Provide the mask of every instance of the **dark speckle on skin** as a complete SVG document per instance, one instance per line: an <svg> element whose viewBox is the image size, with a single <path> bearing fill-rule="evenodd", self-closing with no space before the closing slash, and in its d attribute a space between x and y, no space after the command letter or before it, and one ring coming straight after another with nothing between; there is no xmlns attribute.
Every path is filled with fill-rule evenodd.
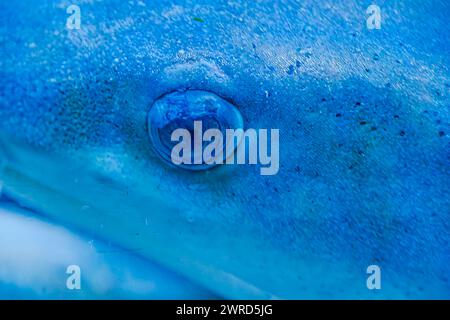
<svg viewBox="0 0 450 320"><path fill-rule="evenodd" d="M405 131L401 130L399 133L399 135L403 137L403 135L404 137L406 133L405 132Z"/></svg>
<svg viewBox="0 0 450 320"><path fill-rule="evenodd" d="M291 65L288 67L287 74L289 75L293 75L294 73L294 67L295 66Z"/></svg>
<svg viewBox="0 0 450 320"><path fill-rule="evenodd" d="M445 136L445 132L443 131L439 131L439 136L441 137Z"/></svg>

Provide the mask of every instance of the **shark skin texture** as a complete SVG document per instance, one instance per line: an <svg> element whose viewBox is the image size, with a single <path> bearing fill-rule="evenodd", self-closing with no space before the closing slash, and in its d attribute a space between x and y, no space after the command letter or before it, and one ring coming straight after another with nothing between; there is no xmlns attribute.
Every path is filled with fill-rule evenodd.
<svg viewBox="0 0 450 320"><path fill-rule="evenodd" d="M450 71L449 1L377 1L382 13L381 29L369 30L366 25L368 1L292 1L286 0L230 1L75 1L81 10L81 29L66 29L67 9L72 1L11 1L0 3L0 175L4 194L36 212L36 217L112 243L149 259L224 298L339 299L450 299L450 147L449 143ZM193 172L165 165L152 148L147 129L147 113L155 100L166 93L186 89L210 91L236 105L244 118L244 128L280 129L280 170L276 176L261 176L255 165L220 166L209 171ZM367 266L378 265L382 273L382 290L367 290Z"/></svg>

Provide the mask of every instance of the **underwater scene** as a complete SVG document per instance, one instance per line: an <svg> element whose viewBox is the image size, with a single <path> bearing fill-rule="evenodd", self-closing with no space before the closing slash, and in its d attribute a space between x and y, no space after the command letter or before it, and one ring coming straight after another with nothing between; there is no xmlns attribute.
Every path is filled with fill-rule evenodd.
<svg viewBox="0 0 450 320"><path fill-rule="evenodd" d="M229 299L450 299L450 2L445 0L341 0L12 0L0 2L0 299L186 299L190 300Z"/></svg>

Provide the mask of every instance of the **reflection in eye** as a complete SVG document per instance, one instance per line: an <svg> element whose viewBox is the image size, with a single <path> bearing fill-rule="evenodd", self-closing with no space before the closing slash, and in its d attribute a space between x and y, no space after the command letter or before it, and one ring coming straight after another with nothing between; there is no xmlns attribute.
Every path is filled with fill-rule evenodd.
<svg viewBox="0 0 450 320"><path fill-rule="evenodd" d="M241 113L234 105L220 97L210 92L198 90L189 90L181 92L174 92L166 95L157 100L153 105L148 115L148 129L151 141L156 152L164 161L170 164L174 164L172 153L179 144L179 140L180 136L176 137L177 130L181 129L188 137L187 142L189 145L187 149L195 151L197 147L203 150L210 144L216 144L218 147L213 155L214 159L221 158L219 162L223 162L235 149L228 149L222 141L213 141L211 142L203 140L203 132L212 129L219 130L224 136L227 129L243 129L243 119ZM182 155L187 161L178 164L183 168L190 170L206 170L216 165L202 159L202 153L190 152Z"/></svg>

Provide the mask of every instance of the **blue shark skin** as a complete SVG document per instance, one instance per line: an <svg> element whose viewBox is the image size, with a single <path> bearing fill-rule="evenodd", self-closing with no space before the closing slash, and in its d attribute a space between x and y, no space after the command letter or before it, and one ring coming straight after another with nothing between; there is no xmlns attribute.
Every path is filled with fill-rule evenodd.
<svg viewBox="0 0 450 320"><path fill-rule="evenodd" d="M450 213L449 178L450 34L448 1L380 1L383 22L379 31L366 28L368 1L164 1L110 1L74 1L81 9L81 30L66 29L67 9L71 1L10 1L1 3L0 118L3 192L34 210L47 219L119 245L155 261L226 298L450 298ZM246 128L280 128L280 172L274 176L260 176L258 166L226 166L203 172L188 172L165 165L152 150L147 131L147 113L155 99L168 92L187 88L210 91L232 102L241 110ZM382 290L368 290L366 268L374 263L382 269Z"/></svg>

